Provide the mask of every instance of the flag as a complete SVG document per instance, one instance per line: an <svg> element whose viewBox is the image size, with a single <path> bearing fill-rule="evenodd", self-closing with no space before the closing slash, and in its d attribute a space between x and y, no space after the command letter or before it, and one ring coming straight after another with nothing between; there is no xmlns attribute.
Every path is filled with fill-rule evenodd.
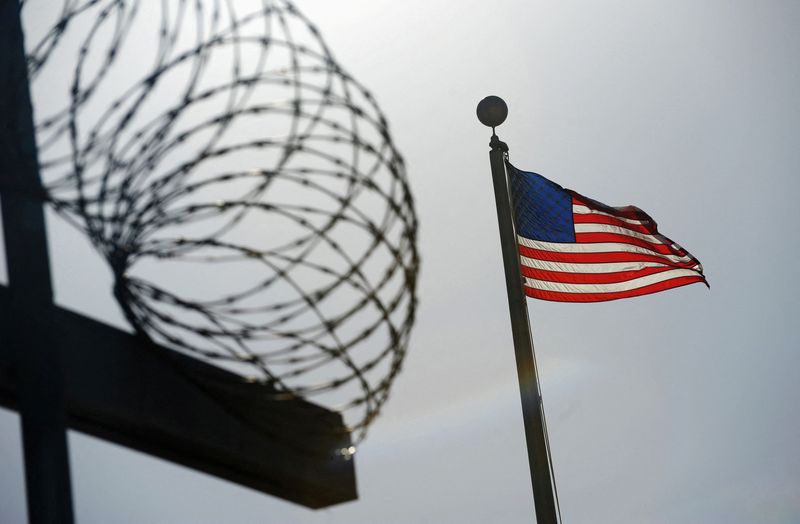
<svg viewBox="0 0 800 524"><path fill-rule="evenodd" d="M507 163L525 295L541 299L564 302L598 302L643 295L698 282L707 283L698 260L677 244L658 232L656 222L642 210L633 206L611 207L562 187L538 174L519 170Z"/></svg>

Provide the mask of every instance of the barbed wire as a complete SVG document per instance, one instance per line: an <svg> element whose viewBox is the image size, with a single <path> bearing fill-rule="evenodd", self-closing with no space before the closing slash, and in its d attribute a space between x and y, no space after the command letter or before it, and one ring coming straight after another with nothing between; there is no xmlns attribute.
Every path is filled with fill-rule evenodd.
<svg viewBox="0 0 800 524"><path fill-rule="evenodd" d="M255 0L249 3L220 0L179 0L156 2L129 0L66 0L50 26L28 32L29 68L34 99L41 170L49 201L63 217L84 231L109 264L115 280L114 293L131 325L155 343L208 360L264 385L264 391L276 398L316 397L342 411L358 442L385 402L405 354L416 310L417 220L402 158L393 144L385 118L371 94L339 66L315 27L288 0ZM35 0L27 0L23 14L37 8Z"/></svg>

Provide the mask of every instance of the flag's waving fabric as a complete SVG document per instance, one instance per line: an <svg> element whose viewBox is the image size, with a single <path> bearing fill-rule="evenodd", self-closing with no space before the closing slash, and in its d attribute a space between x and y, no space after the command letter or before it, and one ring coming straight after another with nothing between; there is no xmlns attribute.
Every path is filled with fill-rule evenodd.
<svg viewBox="0 0 800 524"><path fill-rule="evenodd" d="M535 173L521 171L508 164L509 179L517 233L525 294L536 298L564 302L592 302L612 300L652 293L697 282L706 282L699 261L677 244L658 232L656 222L642 210L632 206L617 208L611 207L564 188Z"/></svg>

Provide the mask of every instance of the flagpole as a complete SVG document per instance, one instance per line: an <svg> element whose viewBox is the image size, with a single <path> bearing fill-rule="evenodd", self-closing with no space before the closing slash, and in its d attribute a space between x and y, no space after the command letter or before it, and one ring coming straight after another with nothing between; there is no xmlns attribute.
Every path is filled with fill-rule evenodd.
<svg viewBox="0 0 800 524"><path fill-rule="evenodd" d="M482 99L477 108L477 115L482 124L492 128L490 159L506 282L513 341L515 352L527 448L537 524L557 524L557 508L552 479L552 468L548 450L537 370L535 361L526 300L523 289L516 235L513 222L505 164L508 148L495 133L495 128L505 121L508 110L504 101L495 95Z"/></svg>

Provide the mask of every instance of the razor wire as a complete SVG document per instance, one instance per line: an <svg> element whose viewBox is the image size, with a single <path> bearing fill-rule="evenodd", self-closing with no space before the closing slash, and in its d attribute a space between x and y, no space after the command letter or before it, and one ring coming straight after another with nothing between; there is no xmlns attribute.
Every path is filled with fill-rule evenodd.
<svg viewBox="0 0 800 524"><path fill-rule="evenodd" d="M417 221L402 159L392 141L386 120L372 95L339 66L314 25L287 0L162 0L65 0L50 25L29 32L27 47L41 171L49 202L59 214L83 231L108 263L114 277L114 294L131 326L153 342L235 371L272 398L315 398L342 412L357 442L382 408L405 356L416 311ZM35 0L27 0L22 13L45 8Z"/></svg>

